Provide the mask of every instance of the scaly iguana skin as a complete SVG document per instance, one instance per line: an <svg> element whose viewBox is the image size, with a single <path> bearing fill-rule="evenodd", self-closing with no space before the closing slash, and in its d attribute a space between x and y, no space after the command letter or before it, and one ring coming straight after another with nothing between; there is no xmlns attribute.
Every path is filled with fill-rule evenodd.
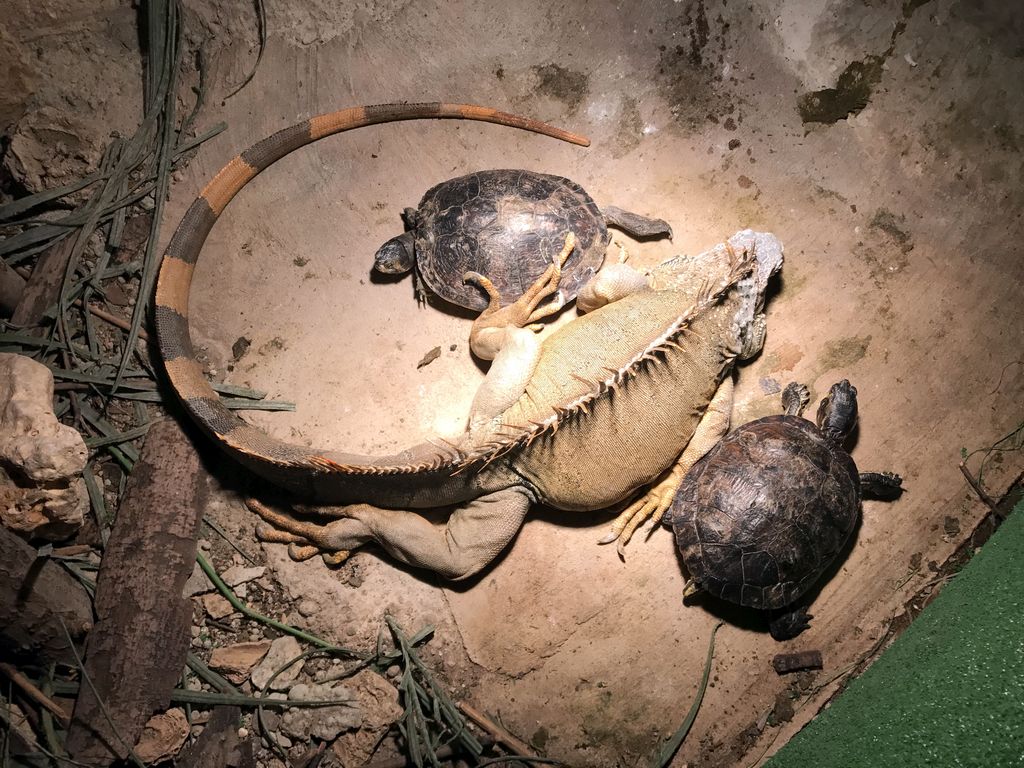
<svg viewBox="0 0 1024 768"><path fill-rule="evenodd" d="M253 509L283 531L262 531L262 538L308 545L343 558L358 546L374 540L399 560L460 580L478 571L494 558L516 534L531 504L542 503L565 510L596 510L625 501L640 488L664 475L644 499L628 508L615 523L614 534L627 538L642 520L667 508L684 472L726 431L731 403L733 362L758 352L764 337L763 299L768 278L782 265L782 248L772 235L743 231L700 257L672 259L645 276L620 263L606 268L580 292L579 306L590 311L541 340L534 334L538 321L562 308L557 288L561 264L573 248L571 233L559 260L517 301L504 307L484 276L469 274L491 294L491 305L474 323L470 342L475 354L495 360L472 405L468 431L453 443L420 445L393 456L376 457L320 451L278 441L239 419L222 405L195 361L188 332L187 301L192 269L215 217L245 182L280 156L327 132L303 129L303 139L268 149L269 139L236 158L210 184L189 211L169 245L160 273L156 298L156 331L168 376L192 417L244 466L311 501L338 506L316 508L320 513L339 518L323 526L302 522L252 502ZM331 132L390 119L438 116L468 116L541 130L527 121L476 107L395 105L351 110L330 121ZM444 528L436 527L410 509L458 505Z"/></svg>

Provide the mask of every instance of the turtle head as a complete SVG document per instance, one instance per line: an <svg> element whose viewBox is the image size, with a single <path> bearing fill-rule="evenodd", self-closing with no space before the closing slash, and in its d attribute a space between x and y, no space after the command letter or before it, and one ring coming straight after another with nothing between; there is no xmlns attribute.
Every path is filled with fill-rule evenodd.
<svg viewBox="0 0 1024 768"><path fill-rule="evenodd" d="M410 271L414 265L415 251L414 239L412 232L407 232L402 235L390 239L377 250L374 260L374 268L379 272L386 274L403 274Z"/></svg>
<svg viewBox="0 0 1024 768"><path fill-rule="evenodd" d="M829 441L842 442L848 436L855 426L858 418L857 395L857 390L849 381L844 379L831 387L828 395L821 402L818 409L816 421L818 428Z"/></svg>

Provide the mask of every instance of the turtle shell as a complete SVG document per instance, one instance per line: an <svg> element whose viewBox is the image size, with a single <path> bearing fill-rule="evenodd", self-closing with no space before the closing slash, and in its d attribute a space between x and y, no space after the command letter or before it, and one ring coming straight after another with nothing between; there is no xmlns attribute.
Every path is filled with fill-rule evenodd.
<svg viewBox="0 0 1024 768"><path fill-rule="evenodd" d="M731 432L691 469L675 498L669 516L684 563L692 578L706 591L725 600L753 608L772 609L786 607L808 590L838 555L857 522L860 506L860 484L856 465L846 451L826 440L814 424L797 416L776 415L752 421Z"/></svg>
<svg viewBox="0 0 1024 768"><path fill-rule="evenodd" d="M575 298L579 289L602 264L609 236L602 214L593 200L577 183L562 177L521 170L485 170L445 181L427 191L420 203L413 221L417 271L428 288L446 301L479 311L488 305L486 294L476 285L463 283L466 271L476 271L493 281L506 305L516 300L549 266L562 249L567 232L574 232L577 245L564 266L560 287L567 302Z"/></svg>

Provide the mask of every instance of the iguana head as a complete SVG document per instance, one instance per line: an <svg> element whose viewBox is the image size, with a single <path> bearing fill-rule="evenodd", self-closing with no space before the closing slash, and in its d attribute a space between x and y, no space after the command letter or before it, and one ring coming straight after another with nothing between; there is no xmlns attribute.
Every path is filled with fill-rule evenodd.
<svg viewBox="0 0 1024 768"><path fill-rule="evenodd" d="M736 288L739 299L739 306L733 320L734 338L740 349L739 358L745 360L755 356L762 348L766 331L766 321L764 313L765 295L770 278L781 269L783 258L783 247L773 234L743 230L732 236L728 241L731 247L738 252L745 252L754 256L755 265L751 273L739 281Z"/></svg>

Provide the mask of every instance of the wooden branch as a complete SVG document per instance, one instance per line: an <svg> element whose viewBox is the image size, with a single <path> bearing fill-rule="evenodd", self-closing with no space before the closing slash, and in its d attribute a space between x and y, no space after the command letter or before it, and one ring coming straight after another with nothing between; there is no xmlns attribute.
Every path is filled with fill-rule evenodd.
<svg viewBox="0 0 1024 768"><path fill-rule="evenodd" d="M12 325L33 327L39 325L46 309L57 302L67 266L77 239L73 234L64 238L41 254L37 261L11 317Z"/></svg>
<svg viewBox="0 0 1024 768"><path fill-rule="evenodd" d="M39 558L35 549L7 528L0 526L0 648L15 654L23 652L40 661L74 664L74 657L61 624L65 625L73 639L81 639L91 627L93 618L91 599L82 585L59 565L46 558ZM0 504L3 498L3 481L0 481Z"/></svg>
<svg viewBox="0 0 1024 768"><path fill-rule="evenodd" d="M988 506L993 514L1001 520L1006 518L998 511L996 501L984 490L980 484L967 467L964 461L959 462L959 469L969 484L982 501Z"/></svg>
<svg viewBox="0 0 1024 768"><path fill-rule="evenodd" d="M130 329L130 322L114 314L108 312L93 304L89 304L85 307L92 315L112 325L126 331ZM17 277L27 278L30 274L28 271L21 268L15 268L15 272ZM141 339L145 340L149 339L148 335L144 329L140 329L138 334ZM72 303L73 306L81 308L83 305L82 299L75 299ZM3 313L2 295L0 295L0 314ZM2 287L0 287L0 294L2 294ZM21 293L21 289L19 289L19 297Z"/></svg>
<svg viewBox="0 0 1024 768"><path fill-rule="evenodd" d="M23 674L10 664L0 662L0 670L15 684L21 689L23 693L38 704L46 709L58 719L64 728L68 727L70 718L64 710L37 687Z"/></svg>
<svg viewBox="0 0 1024 768"><path fill-rule="evenodd" d="M0 258L0 317L10 317L14 311L21 297L25 287L26 281L16 270L8 265L4 260Z"/></svg>
<svg viewBox="0 0 1024 768"><path fill-rule="evenodd" d="M492 721L483 714L464 701L457 705L461 711L481 728L498 743L503 746L515 755L523 757L527 763L533 755L529 746L503 728Z"/></svg>
<svg viewBox="0 0 1024 768"><path fill-rule="evenodd" d="M102 562L97 585L95 605L97 623L87 642L84 672L91 684L81 685L66 743L67 751L79 762L104 766L127 755L151 714L169 705L170 693L183 670L190 639L192 605L182 596L184 583L193 570L196 552L196 537L207 494L207 479L194 448L175 421L165 420L150 428L141 455L130 476Z"/></svg>

